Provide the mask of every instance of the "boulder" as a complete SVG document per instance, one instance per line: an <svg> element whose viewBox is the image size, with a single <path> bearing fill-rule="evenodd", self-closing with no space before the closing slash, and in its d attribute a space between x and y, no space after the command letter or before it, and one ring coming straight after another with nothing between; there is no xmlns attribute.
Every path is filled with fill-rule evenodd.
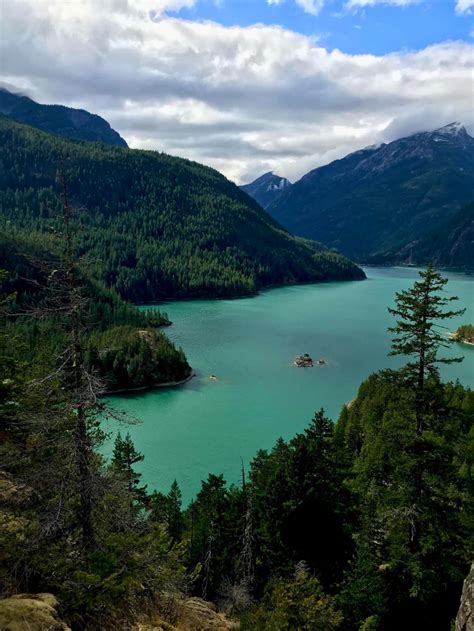
<svg viewBox="0 0 474 631"><path fill-rule="evenodd" d="M155 616L150 616L149 620L144 620L135 626L134 631L229 631L239 629L238 623L229 619L223 614L217 611L216 605L198 598L182 598L178 596L174 600L172 608L174 621L173 624L164 621L161 617ZM168 609L170 603L168 598Z"/></svg>
<svg viewBox="0 0 474 631"><path fill-rule="evenodd" d="M470 572L464 582L460 606L455 623L455 631L474 631L474 561L471 566Z"/></svg>
<svg viewBox="0 0 474 631"><path fill-rule="evenodd" d="M56 610L58 604L56 599L52 594L44 593L38 594L20 594L5 598L0 601L0 629L3 631L71 631L69 627L60 619Z"/></svg>

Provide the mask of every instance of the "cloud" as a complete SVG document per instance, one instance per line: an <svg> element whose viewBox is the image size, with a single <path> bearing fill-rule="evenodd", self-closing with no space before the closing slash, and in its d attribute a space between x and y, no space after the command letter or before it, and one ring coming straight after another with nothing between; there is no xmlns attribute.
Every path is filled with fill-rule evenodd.
<svg viewBox="0 0 474 631"><path fill-rule="evenodd" d="M474 132L472 99L473 45L457 41L440 44L416 52L407 51L385 55L349 55L338 50L328 51L314 39L276 26L225 27L214 22L194 22L168 16L165 11L187 4L183 1L84 0L72 2L45 0L20 0L3 4L0 44L2 81L19 88L38 101L82 107L105 117L126 139L131 146L164 151L212 165L236 181L248 181L266 171L275 170L293 180L308 170L366 145L459 120Z"/></svg>
<svg viewBox="0 0 474 631"><path fill-rule="evenodd" d="M323 8L325 0L294 0L295 4L301 8L307 13L315 16L319 14L320 10ZM283 4L284 0L267 0L267 4L277 6Z"/></svg>
<svg viewBox="0 0 474 631"><path fill-rule="evenodd" d="M457 0L455 8L456 12L460 14L465 14L465 13L469 14L473 12L471 11L474 7L474 0Z"/></svg>
<svg viewBox="0 0 474 631"><path fill-rule="evenodd" d="M295 0L296 4L302 8L306 13L313 15L317 15L322 8L324 4L324 0Z"/></svg>
<svg viewBox="0 0 474 631"><path fill-rule="evenodd" d="M372 7L376 5L381 5L381 4L394 6L403 7L421 2L423 0L348 0L345 6L349 9L356 9L366 7ZM474 0L457 0L460 1L474 1Z"/></svg>

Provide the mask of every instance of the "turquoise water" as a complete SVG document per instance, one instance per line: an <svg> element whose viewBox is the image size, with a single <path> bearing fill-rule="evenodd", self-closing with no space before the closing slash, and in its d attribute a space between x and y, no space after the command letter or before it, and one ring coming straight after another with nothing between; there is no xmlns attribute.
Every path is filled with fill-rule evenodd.
<svg viewBox="0 0 474 631"><path fill-rule="evenodd" d="M264 291L258 297L233 300L180 302L164 306L174 324L166 331L176 344L183 347L197 375L190 383L182 387L111 398L112 404L142 422L128 427L137 448L146 456L140 470L149 488L167 491L175 477L182 488L184 502L190 500L210 472L224 474L229 483L238 483L242 458L247 465L259 448L270 448L278 437L288 438L304 429L316 409L323 408L335 420L343 404L356 396L359 384L372 372L382 368L399 366L402 360L387 357L390 345L390 336L385 329L393 322L386 305L393 305L395 292L409 287L417 275L414 268L368 268L368 281L292 286ZM453 330L462 322L474 322L474 279L465 275L446 274L450 279L447 291L460 297L459 306L467 307L467 313L450 326ZM454 344L447 354L465 354L464 363L444 367L443 378L458 379L466 385L474 386L474 348ZM327 366L299 370L291 365L294 356L306 352L314 358L325 358ZM118 427L109 423L107 428L114 433ZM218 381L209 380L209 374L216 374Z"/></svg>

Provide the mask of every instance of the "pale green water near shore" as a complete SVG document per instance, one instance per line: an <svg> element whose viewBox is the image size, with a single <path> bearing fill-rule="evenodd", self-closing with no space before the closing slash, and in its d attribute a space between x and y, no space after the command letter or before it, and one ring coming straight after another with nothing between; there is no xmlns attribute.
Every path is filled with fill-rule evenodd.
<svg viewBox="0 0 474 631"><path fill-rule="evenodd" d="M247 465L259 448L270 448L279 436L288 438L303 430L316 410L323 406L332 419L336 419L343 404L356 396L359 385L370 373L385 367L396 367L401 360L386 357L391 341L386 329L392 322L386 307L393 304L395 292L411 286L418 272L411 268L367 268L368 281L293 286L268 290L257 297L234 300L167 303L165 308L174 324L166 331L176 344L183 347L197 375L190 383L182 387L110 398L114 406L127 411L142 423L128 428L137 447L146 457L139 467L149 488L167 491L175 477L180 483L185 503L192 498L209 472L224 474L229 483L238 483L242 458ZM450 273L447 291L460 297L459 306L468 308L466 314L451 324L452 331L461 323L474 322L474 277ZM474 348L454 344L447 354L465 355L464 363L445 367L442 372L444 379L458 379L465 385L474 386ZM305 352L328 361L326 366L299 370L290 365L294 356ZM116 432L116 425L107 423L107 428ZM208 380L211 373L217 375L218 381Z"/></svg>

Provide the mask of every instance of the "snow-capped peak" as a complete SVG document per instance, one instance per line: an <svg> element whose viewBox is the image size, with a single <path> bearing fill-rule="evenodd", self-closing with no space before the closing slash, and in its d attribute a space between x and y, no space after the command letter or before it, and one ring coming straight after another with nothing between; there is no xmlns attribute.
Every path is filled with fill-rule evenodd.
<svg viewBox="0 0 474 631"><path fill-rule="evenodd" d="M273 190L280 190L290 185L290 182L285 178L280 178L279 181L274 181L270 183L267 189L268 191ZM280 176L273 176L277 178Z"/></svg>
<svg viewBox="0 0 474 631"><path fill-rule="evenodd" d="M436 130L432 133L447 135L451 135L455 136L467 132L461 122L453 122Z"/></svg>
<svg viewBox="0 0 474 631"><path fill-rule="evenodd" d="M361 151L375 151L382 147L386 143L377 143L375 144L369 145L363 148Z"/></svg>

